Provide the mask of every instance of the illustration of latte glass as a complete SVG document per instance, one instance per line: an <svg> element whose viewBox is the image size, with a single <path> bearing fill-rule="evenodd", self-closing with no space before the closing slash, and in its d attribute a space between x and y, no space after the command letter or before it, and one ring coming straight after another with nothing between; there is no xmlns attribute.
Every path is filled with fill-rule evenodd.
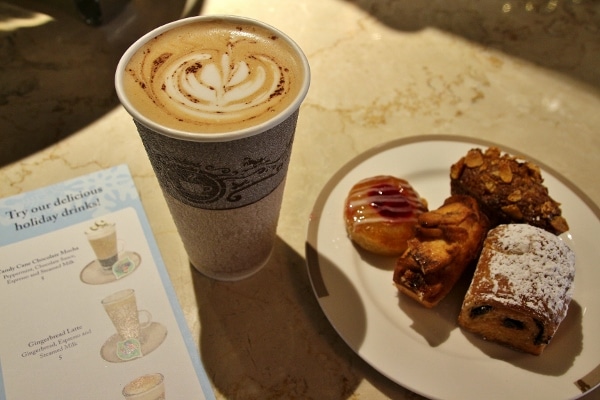
<svg viewBox="0 0 600 400"><path fill-rule="evenodd" d="M210 277L222 280L238 280L253 274L266 264L272 251L299 109L309 87L310 72L307 60L299 47L285 34L266 24L246 18L227 16L202 16L179 20L156 29L140 39L125 52L117 68L115 83L120 101L133 118L191 262L196 269Z"/></svg>
<svg viewBox="0 0 600 400"><path fill-rule="evenodd" d="M111 222L107 222L103 220L97 221L85 231L86 236L103 270L110 271L112 267L118 260L118 247L116 229L115 223Z"/></svg>
<svg viewBox="0 0 600 400"><path fill-rule="evenodd" d="M112 322L121 340L117 347L117 356L122 359L128 359L142 356L141 347L140 329L150 325L151 321L151 316L149 312L145 310L138 310L135 292L133 289L126 289L114 293L104 298L101 302L105 310ZM142 315L146 321L140 322Z"/></svg>
<svg viewBox="0 0 600 400"><path fill-rule="evenodd" d="M166 400L165 392L164 377L161 373L154 373L141 376L128 383L122 390L123 397L128 400Z"/></svg>

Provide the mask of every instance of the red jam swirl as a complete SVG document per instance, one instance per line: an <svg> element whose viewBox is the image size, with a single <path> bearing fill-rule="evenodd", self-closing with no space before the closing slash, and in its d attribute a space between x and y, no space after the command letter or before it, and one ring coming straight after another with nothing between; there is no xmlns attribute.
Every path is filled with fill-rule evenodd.
<svg viewBox="0 0 600 400"><path fill-rule="evenodd" d="M404 223L408 221L416 221L418 215L427 211L426 205L409 183L405 180L389 176L376 176L362 180L352 187L346 201L346 219L355 223L375 223L379 222L396 223Z"/></svg>

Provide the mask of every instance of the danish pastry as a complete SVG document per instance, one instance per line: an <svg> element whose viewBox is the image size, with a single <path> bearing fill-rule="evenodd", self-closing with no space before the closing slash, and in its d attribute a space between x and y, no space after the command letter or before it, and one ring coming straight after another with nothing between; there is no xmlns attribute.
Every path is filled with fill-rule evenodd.
<svg viewBox="0 0 600 400"><path fill-rule="evenodd" d="M427 211L427 203L418 194L407 181L392 176L380 175L361 180L352 187L345 201L344 215L346 230L351 240L364 249L377 254L388 256L397 256L403 253L406 248L407 240L413 236L413 228L417 222L417 217L422 213Z"/></svg>
<svg viewBox="0 0 600 400"><path fill-rule="evenodd" d="M456 195L448 198L440 208L420 215L415 230L415 238L408 240L408 249L397 261L394 272L393 281L400 292L414 299L428 308L434 307L447 295L467 268L478 256L489 225L488 218L480 211L477 201L469 196Z"/></svg>

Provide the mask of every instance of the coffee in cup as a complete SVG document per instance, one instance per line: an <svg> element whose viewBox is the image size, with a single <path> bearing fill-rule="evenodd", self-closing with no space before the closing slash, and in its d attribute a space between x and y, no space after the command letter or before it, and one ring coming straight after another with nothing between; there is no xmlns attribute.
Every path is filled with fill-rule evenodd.
<svg viewBox="0 0 600 400"><path fill-rule="evenodd" d="M187 23L174 24L171 29L162 30L144 43L128 60L122 75L124 94L138 112L161 128L169 128L199 135L218 133L229 135L234 132L257 126L279 116L284 117L283 111L291 107L303 89L305 71L302 61L291 44L271 29L249 20L216 17L192 19Z"/></svg>

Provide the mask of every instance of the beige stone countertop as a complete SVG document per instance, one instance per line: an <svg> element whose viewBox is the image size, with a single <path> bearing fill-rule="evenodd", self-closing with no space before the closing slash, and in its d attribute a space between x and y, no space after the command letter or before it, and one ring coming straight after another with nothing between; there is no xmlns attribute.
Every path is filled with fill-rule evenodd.
<svg viewBox="0 0 600 400"><path fill-rule="evenodd" d="M208 0L202 5L201 14L234 14L258 18L279 28L294 38L307 54L312 70L312 86L300 112L274 255L262 272L244 281L229 283L212 281L192 271L132 121L120 106L67 138L39 152L0 168L0 197L16 194L126 162L131 170L172 281L218 398L261 399L289 398L306 399L411 399L422 398L380 374L350 349L327 320L314 295L305 264L305 243L311 210L322 188L337 170L360 153L394 139L442 134L471 138L481 138L520 151L545 164L579 188L596 206L600 204L600 187L597 176L600 169L600 2L581 0L527 1L502 1L316 0ZM584 398L600 399L599 389ZM533 390L524 397L535 398Z"/></svg>

